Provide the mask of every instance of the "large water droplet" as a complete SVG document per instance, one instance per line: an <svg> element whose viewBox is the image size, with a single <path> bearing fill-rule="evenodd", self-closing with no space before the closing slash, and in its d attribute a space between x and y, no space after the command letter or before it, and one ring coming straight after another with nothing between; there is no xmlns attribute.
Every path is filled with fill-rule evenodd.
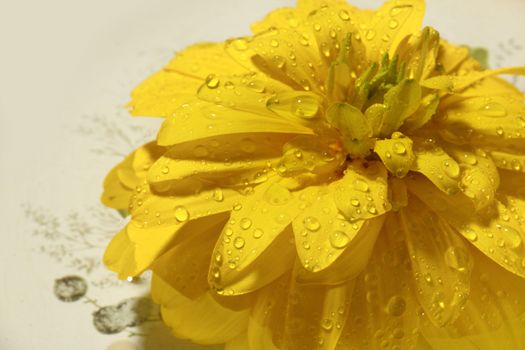
<svg viewBox="0 0 525 350"><path fill-rule="evenodd" d="M519 247L522 243L522 239L520 233L515 229L509 226L505 225L500 225L496 226L502 231L502 237L505 241L505 242L510 248L515 249Z"/></svg>
<svg viewBox="0 0 525 350"><path fill-rule="evenodd" d="M466 271L468 267L469 263L469 258L468 254L464 248L451 246L445 251L444 258L447 266L457 271L462 272Z"/></svg>
<svg viewBox="0 0 525 350"><path fill-rule="evenodd" d="M175 210L175 216L176 220L180 222L184 222L188 220L189 218L189 213L187 209L183 206L176 206L174 212Z"/></svg>
<svg viewBox="0 0 525 350"><path fill-rule="evenodd" d="M241 237L236 237L234 240L234 247L238 249L242 249L243 248L245 244L245 240Z"/></svg>
<svg viewBox="0 0 525 350"><path fill-rule="evenodd" d="M405 311L406 307L406 303L403 297L396 295L397 296L392 296L389 300L386 307L386 311L389 315L397 317L402 315Z"/></svg>
<svg viewBox="0 0 525 350"><path fill-rule="evenodd" d="M347 11L343 9L339 12L339 18L344 21L348 21L350 19L350 15L349 15L348 11Z"/></svg>
<svg viewBox="0 0 525 350"><path fill-rule="evenodd" d="M460 169L458 165L455 161L451 160L443 160L441 164L441 167L445 174L451 178L456 178L458 177L460 173Z"/></svg>
<svg viewBox="0 0 525 350"><path fill-rule="evenodd" d="M218 87L220 83L220 81L215 74L210 74L206 79L206 86L211 89L214 89Z"/></svg>
<svg viewBox="0 0 525 350"><path fill-rule="evenodd" d="M319 109L319 105L316 99L310 96L299 96L295 98L292 102L291 109L294 114L299 117L309 119L315 117L317 114Z"/></svg>
<svg viewBox="0 0 525 350"><path fill-rule="evenodd" d="M364 192L368 192L369 190L369 186L367 182L361 179L355 179L353 183L353 188L359 191Z"/></svg>
<svg viewBox="0 0 525 350"><path fill-rule="evenodd" d="M350 239L346 233L342 231L334 231L330 233L329 238L330 243L334 248L339 249L345 248L349 243Z"/></svg>
<svg viewBox="0 0 525 350"><path fill-rule="evenodd" d="M224 199L223 191L219 188L219 189L214 190L213 195L213 199L218 202L222 202Z"/></svg>
<svg viewBox="0 0 525 350"><path fill-rule="evenodd" d="M317 218L310 216L308 217L306 217L303 221L305 228L311 231L315 231L319 230L321 225L320 224L319 220Z"/></svg>
<svg viewBox="0 0 525 350"><path fill-rule="evenodd" d="M242 229L246 230L250 228L252 224L252 221L248 218L244 218L240 220L239 224Z"/></svg>
<svg viewBox="0 0 525 350"><path fill-rule="evenodd" d="M406 149L405 145L401 142L395 142L392 147L393 152L396 154L401 155L406 154Z"/></svg>

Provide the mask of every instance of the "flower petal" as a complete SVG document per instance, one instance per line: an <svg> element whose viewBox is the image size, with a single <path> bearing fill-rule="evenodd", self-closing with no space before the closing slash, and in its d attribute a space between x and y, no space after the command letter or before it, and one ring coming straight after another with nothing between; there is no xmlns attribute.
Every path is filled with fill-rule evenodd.
<svg viewBox="0 0 525 350"><path fill-rule="evenodd" d="M250 346L249 345L248 337L246 332L243 332L233 339L227 342L224 347L224 350L252 350Z"/></svg>
<svg viewBox="0 0 525 350"><path fill-rule="evenodd" d="M413 168L411 170L421 173L430 180L441 190L450 194L455 193L458 189L458 182L461 170L456 161L451 157L440 147L436 143L434 139L430 138L424 140L416 137L413 140L413 147L416 158Z"/></svg>
<svg viewBox="0 0 525 350"><path fill-rule="evenodd" d="M412 167L416 157L415 156L412 149L413 141L402 134L398 132L394 132L391 139L380 140L375 143L374 150L381 159L386 168L395 176L400 178L406 176L406 175Z"/></svg>
<svg viewBox="0 0 525 350"><path fill-rule="evenodd" d="M525 266L522 262L525 255L525 248L523 242L524 236L523 229L518 217L516 218L505 204L497 200L489 212L477 213L471 200L461 193L457 193L453 195L448 195L440 191L427 181L419 176L408 180L409 191L418 197L428 206L466 238L475 246L494 261L506 269L525 278Z"/></svg>
<svg viewBox="0 0 525 350"><path fill-rule="evenodd" d="M210 292L205 293L195 299L190 299L179 293L161 278L157 274L153 274L152 287L152 295L153 299L156 303L161 304L161 312L163 320L172 330L174 335L181 339L188 339L194 342L202 344L215 344L224 343L234 339L241 333L245 331L248 320L249 310L233 311L224 307L220 304L211 296Z"/></svg>
<svg viewBox="0 0 525 350"><path fill-rule="evenodd" d="M460 189L467 197L471 198L477 210L481 210L486 208L492 204L500 184L500 180L498 170L491 158L487 156L485 152L480 150L471 150L465 147L451 146L446 146L447 151L458 163L461 169Z"/></svg>
<svg viewBox="0 0 525 350"><path fill-rule="evenodd" d="M407 267L406 262L408 255L402 236L398 231L399 225L395 215L389 213L367 265L355 282L355 288L347 322L345 326L339 343L336 349L358 349L362 350L388 348L410 349L414 347L418 338L416 330L418 326L417 303L413 293L410 271Z"/></svg>
<svg viewBox="0 0 525 350"><path fill-rule="evenodd" d="M362 32L363 40L366 40L366 46L371 49L367 53L370 62L378 62L384 53L389 53L392 58L399 43L408 35L416 32L420 30L422 24L425 8L425 2L421 0L391 0L385 2L376 12L371 22L365 22L361 23L365 28Z"/></svg>
<svg viewBox="0 0 525 350"><path fill-rule="evenodd" d="M350 303L354 284L352 280L342 284L334 285L306 285L292 281L288 298L282 348L287 349L321 349L332 350L336 347L349 312Z"/></svg>
<svg viewBox="0 0 525 350"><path fill-rule="evenodd" d="M127 187L122 184L117 175L119 165L111 170L106 177L104 181L104 191L101 197L101 202L106 206L110 208L127 210L131 195L133 194L134 190Z"/></svg>
<svg viewBox="0 0 525 350"><path fill-rule="evenodd" d="M271 179L265 183L255 187L252 195L234 207L230 220L225 226L216 246L209 276L210 283L215 289L223 290L228 294L244 294L262 287L277 278L290 268L295 254L291 239L291 230L285 230L300 211L300 193L311 191L311 189L302 190L292 193L276 179Z"/></svg>
<svg viewBox="0 0 525 350"><path fill-rule="evenodd" d="M427 340L434 349L449 349L453 348L471 350L482 349L487 350L510 349L522 349L525 345L525 328L523 327L525 307L525 284L523 279L504 270L475 249L471 249L474 259L474 269L472 275L470 296L459 318L455 323L444 328L436 328L427 322L422 324L422 330Z"/></svg>
<svg viewBox="0 0 525 350"><path fill-rule="evenodd" d="M363 220L354 223L350 223L339 213L334 201L334 186L320 186L318 191L310 192L308 196L303 196L301 205L304 209L299 214L293 221L293 228L298 256L304 268L309 271L316 272L323 270L331 265L342 254L351 254L347 249L360 230L363 225Z"/></svg>
<svg viewBox="0 0 525 350"><path fill-rule="evenodd" d="M162 125L157 137L159 145L173 145L191 141L226 135L253 133L273 133L296 134L313 134L312 130L303 126L292 123L277 116L256 114L232 109L200 100L195 100L190 103L184 105L175 112L172 117L166 119Z"/></svg>
<svg viewBox="0 0 525 350"><path fill-rule="evenodd" d="M387 186L387 171L381 163L377 162L369 162L358 160L354 160L348 166L342 179L341 179L334 184L334 200L337 207L342 214L351 222L358 220L372 218L385 213L391 209L391 205L388 201Z"/></svg>
<svg viewBox="0 0 525 350"><path fill-rule="evenodd" d="M406 240L417 292L417 297L428 318L438 327L454 322L460 314L461 310L468 298L470 287L470 275L472 267L472 259L469 254L469 247L460 235L416 198L411 197L409 206L400 211L400 226Z"/></svg>
<svg viewBox="0 0 525 350"><path fill-rule="evenodd" d="M214 246L227 219L225 215L218 215L215 220L209 218L198 220L191 233L191 238L183 240L161 256L154 262L151 268L154 273L178 292L188 298L194 299L200 296L209 290L207 278L207 274L212 256Z"/></svg>
<svg viewBox="0 0 525 350"><path fill-rule="evenodd" d="M525 121L523 117L525 110L522 97L517 98L511 94L505 96L475 97L464 99L448 107L439 121L440 134L449 142L457 144L468 144L490 150L513 150L520 152L525 150Z"/></svg>
<svg viewBox="0 0 525 350"><path fill-rule="evenodd" d="M440 46L437 58L438 63L439 62L443 72L448 74L456 70L459 65L465 61L470 57L468 48L449 44L446 40L442 39L440 41Z"/></svg>

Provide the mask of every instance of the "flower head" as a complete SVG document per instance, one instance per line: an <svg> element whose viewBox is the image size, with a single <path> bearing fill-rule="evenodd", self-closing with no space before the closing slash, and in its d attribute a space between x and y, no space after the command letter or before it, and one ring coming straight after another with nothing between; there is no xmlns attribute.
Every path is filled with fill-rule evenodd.
<svg viewBox="0 0 525 350"><path fill-rule="evenodd" d="M164 319L177 336L203 343L227 343L228 349L412 349L424 338L434 348L519 348L523 341L525 302L525 212L525 108L523 94L496 74L524 74L525 67L485 70L462 48L446 43L432 27L421 28L425 2L418 0L392 0L374 12L357 9L340 0L299 0L296 8L278 9L253 26L254 36L192 46L177 55L163 70L150 77L133 92L130 108L133 115L165 117L156 140L136 150L107 176L103 201L107 206L131 211L131 221L111 242L104 257L106 265L124 278L153 269L152 295L161 306Z"/></svg>

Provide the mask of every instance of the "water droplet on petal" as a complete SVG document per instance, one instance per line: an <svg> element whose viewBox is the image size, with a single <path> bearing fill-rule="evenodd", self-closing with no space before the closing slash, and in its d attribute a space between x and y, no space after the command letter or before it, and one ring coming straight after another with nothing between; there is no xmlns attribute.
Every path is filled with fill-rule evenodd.
<svg viewBox="0 0 525 350"><path fill-rule="evenodd" d="M389 22L389 28L394 29L395 29L399 26L399 22L397 20L393 19Z"/></svg>
<svg viewBox="0 0 525 350"><path fill-rule="evenodd" d="M321 225L317 218L310 216L304 219L303 223L306 229L310 230L311 231L315 231L319 230Z"/></svg>
<svg viewBox="0 0 525 350"><path fill-rule="evenodd" d="M374 39L376 35L376 31L372 29L371 29L367 31L365 38L368 40L372 40Z"/></svg>
<svg viewBox="0 0 525 350"><path fill-rule="evenodd" d="M333 324L332 320L328 319L323 319L321 323L321 326L324 330L329 331L333 328Z"/></svg>
<svg viewBox="0 0 525 350"><path fill-rule="evenodd" d="M252 221L248 218L244 218L242 219L241 219L239 224L242 229L246 230L250 228L252 224Z"/></svg>
<svg viewBox="0 0 525 350"><path fill-rule="evenodd" d="M299 96L294 99L291 106L292 111L296 116L307 119L314 118L317 114L319 109L319 105L316 99L310 96Z"/></svg>
<svg viewBox="0 0 525 350"><path fill-rule="evenodd" d="M180 222L184 222L188 220L189 218L189 213L187 209L183 206L178 206L176 207L175 208L175 216L176 220Z"/></svg>
<svg viewBox="0 0 525 350"><path fill-rule="evenodd" d="M442 169L445 173L445 174L451 178L456 178L460 175L460 170L459 166L455 161L451 160L443 160L441 164Z"/></svg>
<svg viewBox="0 0 525 350"><path fill-rule="evenodd" d="M224 200L224 196L223 192L220 188L215 190L214 189L213 195L213 199L218 202L222 202Z"/></svg>
<svg viewBox="0 0 525 350"><path fill-rule="evenodd" d="M218 87L220 83L220 81L215 74L210 74L206 79L206 86L211 89L214 89Z"/></svg>
<svg viewBox="0 0 525 350"><path fill-rule="evenodd" d="M404 299L400 296L395 295L397 296L392 296L389 300L386 307L386 311L389 315L393 316L398 317L404 314L406 307L406 303Z"/></svg>
<svg viewBox="0 0 525 350"><path fill-rule="evenodd" d="M339 249L345 248L349 243L350 239L346 233L342 231L334 231L330 233L329 238L330 243L334 248Z"/></svg>
<svg viewBox="0 0 525 350"><path fill-rule="evenodd" d="M464 272L468 268L469 262L469 257L467 252L463 248L459 247L450 246L445 252L444 256L445 262L450 268L460 272Z"/></svg>
<svg viewBox="0 0 525 350"><path fill-rule="evenodd" d="M400 155L406 154L406 149L405 145L401 142L395 142L392 147L394 153Z"/></svg>
<svg viewBox="0 0 525 350"><path fill-rule="evenodd" d="M364 192L368 192L369 190L369 186L367 182L363 180L359 179L355 179L353 183L353 188L359 191Z"/></svg>
<svg viewBox="0 0 525 350"><path fill-rule="evenodd" d="M168 174L170 170L168 166L164 166L161 170L161 173L164 174Z"/></svg>
<svg viewBox="0 0 525 350"><path fill-rule="evenodd" d="M264 233L265 232L261 229L258 228L253 231L253 237L257 239L262 237Z"/></svg>
<svg viewBox="0 0 525 350"><path fill-rule="evenodd" d="M243 248L245 244L245 240L241 237L236 237L234 240L234 247L238 249L242 249Z"/></svg>
<svg viewBox="0 0 525 350"><path fill-rule="evenodd" d="M350 15L349 15L348 11L347 11L343 9L341 10L340 10L339 14L339 18L344 21L348 21L350 19Z"/></svg>

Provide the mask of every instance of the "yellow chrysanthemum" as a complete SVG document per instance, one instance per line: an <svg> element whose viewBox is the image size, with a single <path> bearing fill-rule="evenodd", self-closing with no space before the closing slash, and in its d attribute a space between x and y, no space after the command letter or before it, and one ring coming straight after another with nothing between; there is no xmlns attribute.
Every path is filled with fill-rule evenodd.
<svg viewBox="0 0 525 350"><path fill-rule="evenodd" d="M162 307L162 316L176 336L204 344L225 343L228 350L291 349L411 349L424 346L435 349L522 349L525 345L525 136L525 108L523 94L496 74L524 74L525 68L482 70L466 49L449 44L431 27L420 30L424 9L423 0L392 0L374 12L357 9L340 0L298 0L297 8L278 9L253 26L254 36L192 46L177 55L163 70L150 77L132 93L131 111L134 115L165 117L156 141L138 149L108 174L103 201L107 206L131 211L131 222L111 241L103 260L122 277L138 275L147 269L153 269L152 296Z"/></svg>

